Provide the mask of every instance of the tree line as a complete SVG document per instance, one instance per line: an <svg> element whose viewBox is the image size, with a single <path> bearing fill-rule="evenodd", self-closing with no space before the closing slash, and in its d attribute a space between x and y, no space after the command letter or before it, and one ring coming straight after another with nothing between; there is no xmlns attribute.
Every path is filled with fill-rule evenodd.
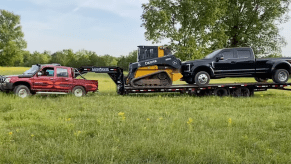
<svg viewBox="0 0 291 164"><path fill-rule="evenodd" d="M123 68L124 70L128 70L129 63L136 62L137 56L137 51L130 52L129 55L119 57L115 57L107 54L101 56L92 51L82 50L75 52L71 49L59 51L54 53L48 51L44 51L43 53L36 51L32 53L24 50L27 46L27 42L23 39L24 35L20 22L20 16L16 15L11 12L4 10L0 10L0 66L22 66L29 67L34 64L58 63L65 66L68 66L77 68L81 66L117 66Z"/></svg>
<svg viewBox="0 0 291 164"><path fill-rule="evenodd" d="M2 65L5 66L19 66L30 67L31 65L38 64L56 63L60 64L64 66L68 66L76 68L83 66L117 66L123 68L124 70L128 70L129 63L133 63L136 62L137 58L137 51L130 52L129 55L119 57L115 57L107 54L101 56L92 51L82 50L80 50L74 53L73 50L69 49L68 50L64 50L56 52L52 54L50 52L46 51L42 53L36 51L32 53L28 51L23 51L20 55L20 57L16 59L13 63L9 63ZM5 61L1 62L5 64ZM0 61L2 61L1 57Z"/></svg>

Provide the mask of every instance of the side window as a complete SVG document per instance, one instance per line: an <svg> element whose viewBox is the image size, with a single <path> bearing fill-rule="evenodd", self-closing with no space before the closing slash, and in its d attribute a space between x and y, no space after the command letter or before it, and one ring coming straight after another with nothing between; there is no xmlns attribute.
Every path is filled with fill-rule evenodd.
<svg viewBox="0 0 291 164"><path fill-rule="evenodd" d="M154 58L154 50L152 49L150 49L150 58Z"/></svg>
<svg viewBox="0 0 291 164"><path fill-rule="evenodd" d="M44 76L48 76L53 77L54 75L54 68L46 67L48 68L44 68L41 72L43 77Z"/></svg>
<svg viewBox="0 0 291 164"><path fill-rule="evenodd" d="M57 68L57 77L68 77L68 70L66 69L61 68Z"/></svg>
<svg viewBox="0 0 291 164"><path fill-rule="evenodd" d="M233 51L225 51L221 53L224 57L224 60L234 58L234 56Z"/></svg>
<svg viewBox="0 0 291 164"><path fill-rule="evenodd" d="M238 50L237 53L238 51L238 56L240 59L243 58L251 58L251 52L248 50Z"/></svg>

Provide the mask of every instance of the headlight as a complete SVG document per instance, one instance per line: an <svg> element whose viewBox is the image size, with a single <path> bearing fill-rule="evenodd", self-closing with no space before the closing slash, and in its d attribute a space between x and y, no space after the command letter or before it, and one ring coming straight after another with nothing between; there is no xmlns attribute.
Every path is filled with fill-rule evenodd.
<svg viewBox="0 0 291 164"><path fill-rule="evenodd" d="M6 78L4 82L7 83L9 83L11 79L12 78Z"/></svg>

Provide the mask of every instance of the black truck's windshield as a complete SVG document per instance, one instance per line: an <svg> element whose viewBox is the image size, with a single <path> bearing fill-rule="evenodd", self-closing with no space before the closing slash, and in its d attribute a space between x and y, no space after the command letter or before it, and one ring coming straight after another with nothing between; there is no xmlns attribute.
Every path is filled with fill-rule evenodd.
<svg viewBox="0 0 291 164"><path fill-rule="evenodd" d="M35 65L34 64L31 68L23 73L25 75L30 75L34 74L39 70L39 66Z"/></svg>
<svg viewBox="0 0 291 164"><path fill-rule="evenodd" d="M206 56L205 59L210 59L214 57L221 51L223 50L221 49L219 50L217 50Z"/></svg>

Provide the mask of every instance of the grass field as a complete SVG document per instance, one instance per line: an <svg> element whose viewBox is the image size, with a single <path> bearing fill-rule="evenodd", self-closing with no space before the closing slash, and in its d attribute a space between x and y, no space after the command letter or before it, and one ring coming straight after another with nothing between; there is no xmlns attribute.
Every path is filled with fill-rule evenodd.
<svg viewBox="0 0 291 164"><path fill-rule="evenodd" d="M290 92L273 90L266 92L258 92L252 98L214 97L192 97L187 95L173 94L144 94L120 96L115 93L115 85L107 75L87 74L88 79L99 79L100 93L90 94L80 99L70 95L60 96L36 96L25 99L18 98L11 94L0 93L0 163L289 163L291 159L291 119ZM26 68L0 68L0 74L19 74ZM232 79L228 78L212 82L255 82L250 78Z"/></svg>

